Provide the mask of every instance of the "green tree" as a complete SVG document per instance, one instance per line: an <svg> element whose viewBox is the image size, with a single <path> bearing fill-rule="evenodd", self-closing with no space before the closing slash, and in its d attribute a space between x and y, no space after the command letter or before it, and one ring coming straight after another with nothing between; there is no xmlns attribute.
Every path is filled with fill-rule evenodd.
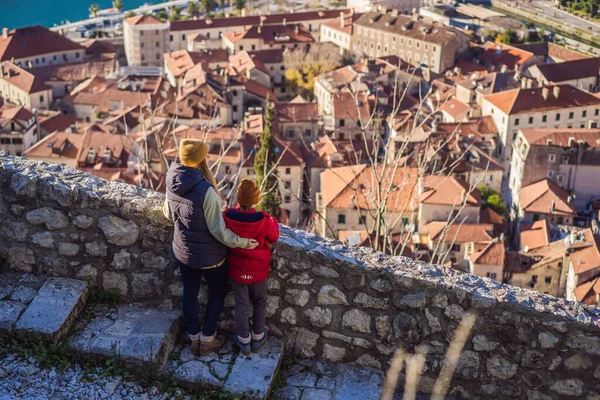
<svg viewBox="0 0 600 400"><path fill-rule="evenodd" d="M125 19L133 17L136 15L134 11L128 11L125 15Z"/></svg>
<svg viewBox="0 0 600 400"><path fill-rule="evenodd" d="M479 188L481 195L483 207L488 207L496 212L501 215L508 215L508 210L506 206L502 200L499 194L492 190L483 186Z"/></svg>
<svg viewBox="0 0 600 400"><path fill-rule="evenodd" d="M194 17L192 16L197 16L199 13L199 6L197 2L193 1L192 1L188 3L187 10L188 15Z"/></svg>
<svg viewBox="0 0 600 400"><path fill-rule="evenodd" d="M201 5L203 10L207 15L208 17L217 7L218 3L214 0L200 0Z"/></svg>
<svg viewBox="0 0 600 400"><path fill-rule="evenodd" d="M181 11L179 7L175 6L173 6L171 12L168 19L171 21L177 21L181 19Z"/></svg>
<svg viewBox="0 0 600 400"><path fill-rule="evenodd" d="M89 7L89 11L91 15L92 14L94 18L98 16L97 15L100 9L98 5L97 4L93 4Z"/></svg>
<svg viewBox="0 0 600 400"><path fill-rule="evenodd" d="M122 12L124 5L122 0L113 0L112 2L113 8L117 9L120 12Z"/></svg>
<svg viewBox="0 0 600 400"><path fill-rule="evenodd" d="M162 10L156 14L156 16L160 21L165 22L168 18L169 20L169 16L166 11Z"/></svg>
<svg viewBox="0 0 600 400"><path fill-rule="evenodd" d="M254 169L257 175L257 183L261 190L261 199L257 208L268 213L279 220L281 217L281 197L279 189L278 175L276 166L278 161L278 155L276 152L276 147L274 143L272 127L274 118L274 111L273 106L267 97L267 105L265 109L264 120L264 127L260 141L260 148L255 157L254 164Z"/></svg>
<svg viewBox="0 0 600 400"><path fill-rule="evenodd" d="M246 4L246 0L235 0L234 3L234 7L239 11L240 11L245 8Z"/></svg>

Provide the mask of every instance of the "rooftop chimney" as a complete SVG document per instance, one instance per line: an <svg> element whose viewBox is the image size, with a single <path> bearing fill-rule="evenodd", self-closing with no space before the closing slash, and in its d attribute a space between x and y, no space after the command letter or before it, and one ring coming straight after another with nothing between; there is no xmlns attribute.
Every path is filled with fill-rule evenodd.
<svg viewBox="0 0 600 400"><path fill-rule="evenodd" d="M8 39L8 28L4 27L2 30L2 35L4 39Z"/></svg>
<svg viewBox="0 0 600 400"><path fill-rule="evenodd" d="M345 25L345 16L343 11L341 11L340 14L340 25L343 29Z"/></svg>
<svg viewBox="0 0 600 400"><path fill-rule="evenodd" d="M547 100L549 95L549 89L547 87L543 87L545 88L542 88L542 97L545 99L543 100Z"/></svg>
<svg viewBox="0 0 600 400"><path fill-rule="evenodd" d="M287 25L287 20L285 17L282 22L282 25L285 26Z"/></svg>
<svg viewBox="0 0 600 400"><path fill-rule="evenodd" d="M558 86L554 86L553 89L553 93L554 97L558 99L560 94L560 87Z"/></svg>

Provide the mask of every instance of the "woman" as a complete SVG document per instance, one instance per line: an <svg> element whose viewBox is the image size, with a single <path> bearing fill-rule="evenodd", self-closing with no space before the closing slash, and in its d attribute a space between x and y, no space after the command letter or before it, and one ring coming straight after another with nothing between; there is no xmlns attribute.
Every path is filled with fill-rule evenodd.
<svg viewBox="0 0 600 400"><path fill-rule="evenodd" d="M227 247L253 249L259 244L254 240L242 238L227 229L221 211L221 201L216 182L209 169L207 162L208 147L204 142L194 139L183 139L179 147L179 156L181 164L175 163L171 165L167 174L167 195L174 225L174 236L172 245L174 256L180 269L183 283L183 297L182 306L187 328L192 344L192 352L196 355L207 355L223 347L226 340L224 336L216 334L216 327L223 305L228 286L228 271L225 262ZM207 283L209 291L209 300L206 308L204 325L201 330L197 306L197 299L203 275Z"/></svg>

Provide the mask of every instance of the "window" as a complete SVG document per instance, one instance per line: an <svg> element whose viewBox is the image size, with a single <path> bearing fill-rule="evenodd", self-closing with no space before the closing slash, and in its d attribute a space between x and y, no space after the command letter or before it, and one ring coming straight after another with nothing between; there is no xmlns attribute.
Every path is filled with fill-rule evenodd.
<svg viewBox="0 0 600 400"><path fill-rule="evenodd" d="M237 112L238 111L238 107L237 105L233 105L232 108L233 112Z"/></svg>
<svg viewBox="0 0 600 400"><path fill-rule="evenodd" d="M547 175L548 178L553 178L554 176L554 171L552 170L548 170Z"/></svg>
<svg viewBox="0 0 600 400"><path fill-rule="evenodd" d="M497 274L495 273L488 272L486 273L486 277L487 277L493 280L497 280L496 279Z"/></svg>
<svg viewBox="0 0 600 400"><path fill-rule="evenodd" d="M528 122L530 124L532 124L534 119L532 116L530 116Z"/></svg>
<svg viewBox="0 0 600 400"><path fill-rule="evenodd" d="M232 93L232 94L235 98L238 94L238 91L237 90L233 90Z"/></svg>
<svg viewBox="0 0 600 400"><path fill-rule="evenodd" d="M140 36L144 36L144 31L141 31L140 34Z"/></svg>
<svg viewBox="0 0 600 400"><path fill-rule="evenodd" d="M225 172L226 174L230 174L232 170L231 166L225 166Z"/></svg>
<svg viewBox="0 0 600 400"><path fill-rule="evenodd" d="M513 125L518 126L520 121L519 118L516 118L515 120L515 124Z"/></svg>
<svg viewBox="0 0 600 400"><path fill-rule="evenodd" d="M35 60L35 64L39 64L39 60L37 57Z"/></svg>
<svg viewBox="0 0 600 400"><path fill-rule="evenodd" d="M345 214L338 214L338 224L345 224L346 222L346 218Z"/></svg>
<svg viewBox="0 0 600 400"><path fill-rule="evenodd" d="M569 119L573 119L574 115L574 112L569 112Z"/></svg>
<svg viewBox="0 0 600 400"><path fill-rule="evenodd" d="M542 122L545 122L543 123L547 122L547 115L543 115L542 118Z"/></svg>
<svg viewBox="0 0 600 400"><path fill-rule="evenodd" d="M140 47L143 48L144 48L144 43L142 43L144 42L140 43Z"/></svg>
<svg viewBox="0 0 600 400"><path fill-rule="evenodd" d="M512 138L513 142L514 142L517 136L518 132L513 132L513 134Z"/></svg>
<svg viewBox="0 0 600 400"><path fill-rule="evenodd" d="M157 47L157 49L160 45L159 41L156 41L155 43L155 47Z"/></svg>
<svg viewBox="0 0 600 400"><path fill-rule="evenodd" d="M359 216L359 224L362 225L366 225L366 218L368 218L364 215L360 215L362 216Z"/></svg>
<svg viewBox="0 0 600 400"><path fill-rule="evenodd" d="M594 115L597 116L600 114L600 109L595 109L595 111Z"/></svg>
<svg viewBox="0 0 600 400"><path fill-rule="evenodd" d="M287 189L291 189L291 181L284 181L284 187Z"/></svg>
<svg viewBox="0 0 600 400"><path fill-rule="evenodd" d="M340 127L344 127L345 123L345 120L344 119L340 119L339 121L339 125Z"/></svg>
<svg viewBox="0 0 600 400"><path fill-rule="evenodd" d="M451 251L456 252L460 251L460 244L453 244L451 248Z"/></svg>
<svg viewBox="0 0 600 400"><path fill-rule="evenodd" d="M182 34L182 40L186 40L186 35L184 34Z"/></svg>
<svg viewBox="0 0 600 400"><path fill-rule="evenodd" d="M307 137L311 137L312 135L312 130L310 129L306 129L305 132L305 136Z"/></svg>
<svg viewBox="0 0 600 400"><path fill-rule="evenodd" d="M533 215L533 220L534 222L539 220L540 217L539 214L538 215L537 213Z"/></svg>
<svg viewBox="0 0 600 400"><path fill-rule="evenodd" d="M403 217L401 220L402 221L402 225L404 226L408 225L408 218Z"/></svg>
<svg viewBox="0 0 600 400"><path fill-rule="evenodd" d="M548 160L550 163L554 163L556 160L556 155L554 154L549 154L548 159Z"/></svg>
<svg viewBox="0 0 600 400"><path fill-rule="evenodd" d="M253 44L251 47L251 50L255 50L256 48L257 47Z"/></svg>
<svg viewBox="0 0 600 400"><path fill-rule="evenodd" d="M587 115L587 110L583 110L582 112L582 116L584 119Z"/></svg>
<svg viewBox="0 0 600 400"><path fill-rule="evenodd" d="M173 35L170 35L170 41L173 42L174 38L173 40Z"/></svg>
<svg viewBox="0 0 600 400"><path fill-rule="evenodd" d="M58 58L57 55L54 55L53 58L54 61L57 61Z"/></svg>
<svg viewBox="0 0 600 400"><path fill-rule="evenodd" d="M291 173L291 167L290 169L289 167L285 169L285 173L286 175L290 175Z"/></svg>
<svg viewBox="0 0 600 400"><path fill-rule="evenodd" d="M210 32L208 32L206 36L206 37L210 39Z"/></svg>
<svg viewBox="0 0 600 400"><path fill-rule="evenodd" d="M45 63L46 61L45 57L42 57L42 63Z"/></svg>
<svg viewBox="0 0 600 400"><path fill-rule="evenodd" d="M157 30L155 30L155 35L158 35L159 33L159 31Z"/></svg>
<svg viewBox="0 0 600 400"><path fill-rule="evenodd" d="M557 224L559 225L563 225L564 223L563 217L561 216L560 215L557 219Z"/></svg>
<svg viewBox="0 0 600 400"><path fill-rule="evenodd" d="M281 71L284 71L285 69L286 68L282 65L280 68Z"/></svg>
<svg viewBox="0 0 600 400"><path fill-rule="evenodd" d="M160 53L156 53L156 60L160 60Z"/></svg>
<svg viewBox="0 0 600 400"><path fill-rule="evenodd" d="M42 95L40 95L40 102L42 102L43 104L44 100L44 96Z"/></svg>
<svg viewBox="0 0 600 400"><path fill-rule="evenodd" d="M248 168L246 172L247 172L247 175L254 175L255 173L254 169L252 168Z"/></svg>
<svg viewBox="0 0 600 400"><path fill-rule="evenodd" d="M558 175L557 176L557 181L558 183L562 183L564 180L564 175L560 174Z"/></svg>
<svg viewBox="0 0 600 400"><path fill-rule="evenodd" d="M285 195L284 198L284 203L288 204L291 203L291 196L289 195Z"/></svg>
<svg viewBox="0 0 600 400"><path fill-rule="evenodd" d="M557 113L555 117L556 122L557 121L560 121L560 117L561 117L560 113Z"/></svg>

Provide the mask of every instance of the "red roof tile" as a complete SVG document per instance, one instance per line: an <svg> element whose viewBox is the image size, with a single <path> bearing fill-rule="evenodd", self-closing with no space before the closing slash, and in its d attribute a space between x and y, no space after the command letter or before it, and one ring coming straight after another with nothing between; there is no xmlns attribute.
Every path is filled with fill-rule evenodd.
<svg viewBox="0 0 600 400"><path fill-rule="evenodd" d="M27 27L14 29L8 32L7 39L0 35L0 61L5 61L13 59L17 60L46 54L57 53L74 50L82 50L83 54L84 47L59 34L39 25L36 25Z"/></svg>
<svg viewBox="0 0 600 400"><path fill-rule="evenodd" d="M575 215L577 214L569 194L553 181L545 179L522 188L520 191L520 206L525 212L546 214L565 215Z"/></svg>

